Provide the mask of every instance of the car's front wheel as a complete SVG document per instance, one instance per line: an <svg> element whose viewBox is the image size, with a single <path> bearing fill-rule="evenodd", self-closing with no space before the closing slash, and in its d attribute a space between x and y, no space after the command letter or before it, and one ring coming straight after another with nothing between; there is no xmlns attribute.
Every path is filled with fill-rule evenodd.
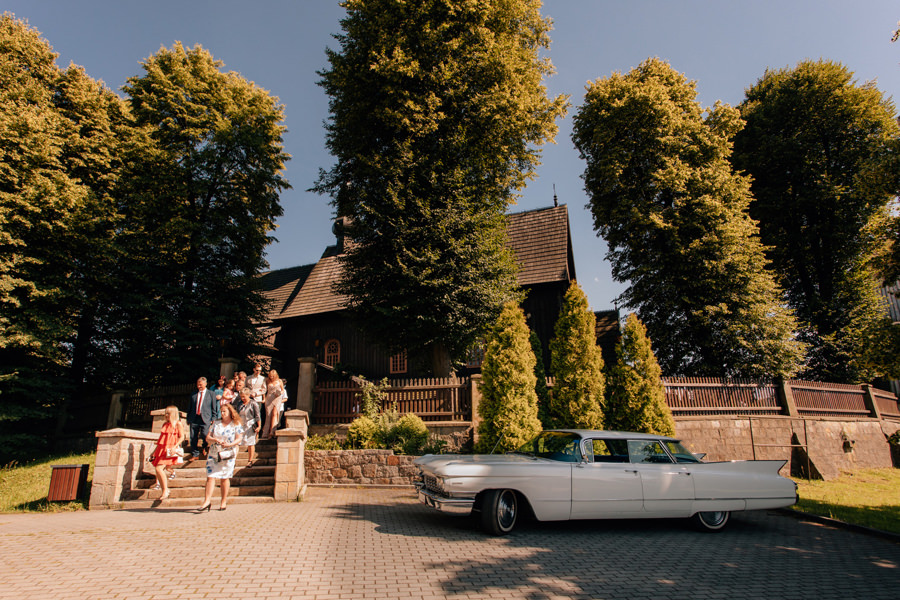
<svg viewBox="0 0 900 600"><path fill-rule="evenodd" d="M485 531L494 535L504 535L512 531L516 523L518 515L518 500L514 491L506 489L504 490L490 490L485 493L481 511L482 525Z"/></svg>
<svg viewBox="0 0 900 600"><path fill-rule="evenodd" d="M692 521L696 529L705 532L718 532L722 530L729 521L730 512L726 511L709 511L707 512L699 512L692 516Z"/></svg>

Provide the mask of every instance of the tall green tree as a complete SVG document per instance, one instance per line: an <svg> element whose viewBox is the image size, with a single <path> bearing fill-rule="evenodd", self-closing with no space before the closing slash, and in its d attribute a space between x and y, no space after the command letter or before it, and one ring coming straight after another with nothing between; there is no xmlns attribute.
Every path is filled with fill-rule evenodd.
<svg viewBox="0 0 900 600"><path fill-rule="evenodd" d="M531 347L529 331L523 310L514 303L507 303L492 329L486 342L484 359L482 363L481 401L477 408L480 417L478 451L490 452L495 446L502 451L515 450L539 433L542 428L538 416L538 400L535 391L535 357Z"/></svg>
<svg viewBox="0 0 900 600"><path fill-rule="evenodd" d="M332 168L321 173L315 190L330 195L338 217L349 217L348 234L352 242L342 256L343 276L336 288L348 298L348 307L372 336L391 348L431 355L434 373L444 375L496 318L505 303L516 298L515 263L505 244L505 211L539 163L539 145L551 140L556 131L555 119L565 112L566 98L548 98L541 79L552 72L550 62L539 55L549 44L550 21L541 17L537 0L487 0L482 2L366 0L346 0L339 50L326 50L330 68L321 72L321 84L330 99L330 118L326 126L327 146L336 160Z"/></svg>
<svg viewBox="0 0 900 600"><path fill-rule="evenodd" d="M675 436L675 423L665 399L665 390L661 378L661 369L653 352L651 342L646 333L646 329L635 314L631 313L626 320L621 338L616 347L617 363L610 368L607 380L605 417L607 429L650 433L669 436Z"/></svg>
<svg viewBox="0 0 900 600"><path fill-rule="evenodd" d="M842 382L864 382L879 374L873 340L880 338L879 330L890 326L875 290L879 282L871 260L882 252L886 240L889 202L900 193L900 149L894 104L871 83L858 84L845 66L826 60L804 61L793 68L769 70L749 89L739 108L746 125L735 137L732 163L752 177L750 214L757 222L773 269L802 325L801 338L810 344L810 361L804 376Z"/></svg>
<svg viewBox="0 0 900 600"><path fill-rule="evenodd" d="M604 366L601 350L596 341L596 319L588 304L587 297L576 282L572 282L564 297L563 305L554 328L554 337L550 343L552 373L555 379L552 394L550 417L556 427L569 427L591 429L601 429L604 423L603 418L605 382L603 371Z"/></svg>
<svg viewBox="0 0 900 600"><path fill-rule="evenodd" d="M587 164L583 175L596 230L607 242L615 280L629 284L621 299L637 312L657 347L657 357L668 374L723 376L773 376L795 374L803 360L803 347L792 337L797 322L782 298L782 291L765 268L767 263L754 221L746 214L750 196L748 178L734 173L728 160L732 137L743 125L736 109L718 103L704 115L696 97L695 85L665 62L654 57L626 74L616 73L588 84L585 101L574 119L573 141Z"/></svg>
<svg viewBox="0 0 900 600"><path fill-rule="evenodd" d="M115 285L109 276L119 257L113 240L121 225L113 191L120 171L122 143L130 137L125 104L112 92L73 65L63 71L55 65L56 55L35 29L7 14L0 17L0 145L3 155L0 183L0 328L0 358L3 422L13 429L0 435L7 447L34 450L32 443L54 430L50 422L35 420L41 416L57 416L57 434L64 423L69 400L77 399L89 375L92 351L102 346L94 338L97 308L112 296Z"/></svg>
<svg viewBox="0 0 900 600"><path fill-rule="evenodd" d="M253 352L257 339L254 324L261 317L265 302L256 284L256 275L265 267L264 250L272 238L276 218L282 214L278 194L289 186L283 175L284 162L290 157L283 151L283 108L274 96L234 72L222 72L222 63L201 47L186 49L178 42L170 49L162 48L143 63L144 75L130 78L124 88L136 126L147 130L153 146L141 149L128 175L125 217L130 225L127 241L139 248L139 260L134 261L133 286L123 291L131 300L146 299L136 318L129 318L126 311L121 325L134 342L124 348L125 363L138 364L157 379L181 380L207 371L224 350L240 357Z"/></svg>

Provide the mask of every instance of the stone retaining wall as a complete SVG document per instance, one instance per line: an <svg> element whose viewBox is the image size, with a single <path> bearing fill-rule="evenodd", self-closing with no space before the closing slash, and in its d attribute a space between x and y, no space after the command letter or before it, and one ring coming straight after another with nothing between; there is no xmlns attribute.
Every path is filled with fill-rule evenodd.
<svg viewBox="0 0 900 600"><path fill-rule="evenodd" d="M882 421L875 419L848 420L823 418L811 419L771 416L772 417L680 418L676 420L677 435L692 452L705 452L709 461L731 460L776 459L789 461L781 474L805 474L808 465L812 476L827 479L838 477L841 473L870 468L887 468L893 466L890 449L886 441L886 432Z"/></svg>
<svg viewBox="0 0 900 600"><path fill-rule="evenodd" d="M308 485L412 485L419 471L412 463L416 456L396 455L390 450L321 450L313 451L308 449L305 453L306 481Z"/></svg>

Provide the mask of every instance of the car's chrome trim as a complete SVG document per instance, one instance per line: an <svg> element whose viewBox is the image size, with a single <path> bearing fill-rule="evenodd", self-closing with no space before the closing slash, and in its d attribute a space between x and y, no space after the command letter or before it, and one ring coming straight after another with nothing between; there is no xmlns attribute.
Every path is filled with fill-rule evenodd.
<svg viewBox="0 0 900 600"><path fill-rule="evenodd" d="M428 506L449 514L467 515L471 513L474 503L474 499L470 498L449 498L437 495L430 491L420 487L418 490L418 496L419 500Z"/></svg>

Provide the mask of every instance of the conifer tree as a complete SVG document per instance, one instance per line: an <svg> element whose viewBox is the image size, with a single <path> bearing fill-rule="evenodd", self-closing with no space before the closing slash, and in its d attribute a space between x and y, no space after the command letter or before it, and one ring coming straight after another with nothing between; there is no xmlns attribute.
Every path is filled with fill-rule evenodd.
<svg viewBox="0 0 900 600"><path fill-rule="evenodd" d="M605 413L606 427L615 430L641 432L670 436L675 436L675 424L670 410L665 401L665 391L661 379L661 370L652 349L650 340L646 334L646 329L635 314L631 313L627 319L616 349L617 362L609 371L607 382L607 397Z"/></svg>
<svg viewBox="0 0 900 600"><path fill-rule="evenodd" d="M593 429L602 429L605 382L603 372L603 360L600 347L596 343L596 317L590 310L586 296L578 284L574 280L565 295L562 308L554 329L554 339L550 342L551 358L551 368L555 381L552 392L551 417L558 427Z"/></svg>
<svg viewBox="0 0 900 600"><path fill-rule="evenodd" d="M535 357L530 345L529 332L522 309L514 303L507 303L487 338L482 366L481 400L478 410L481 421L478 429L479 439L477 449L482 452L490 452L495 446L502 451L516 449L539 433L542 425L537 417L538 403L535 387Z"/></svg>
<svg viewBox="0 0 900 600"><path fill-rule="evenodd" d="M546 379L546 372L543 359L543 353L540 339L535 331L531 329L530 336L530 344L535 357L535 367L534 372L536 380L535 391L537 396L538 406L538 418L541 422L544 429L553 428L553 423L550 414L550 402L551 398Z"/></svg>

